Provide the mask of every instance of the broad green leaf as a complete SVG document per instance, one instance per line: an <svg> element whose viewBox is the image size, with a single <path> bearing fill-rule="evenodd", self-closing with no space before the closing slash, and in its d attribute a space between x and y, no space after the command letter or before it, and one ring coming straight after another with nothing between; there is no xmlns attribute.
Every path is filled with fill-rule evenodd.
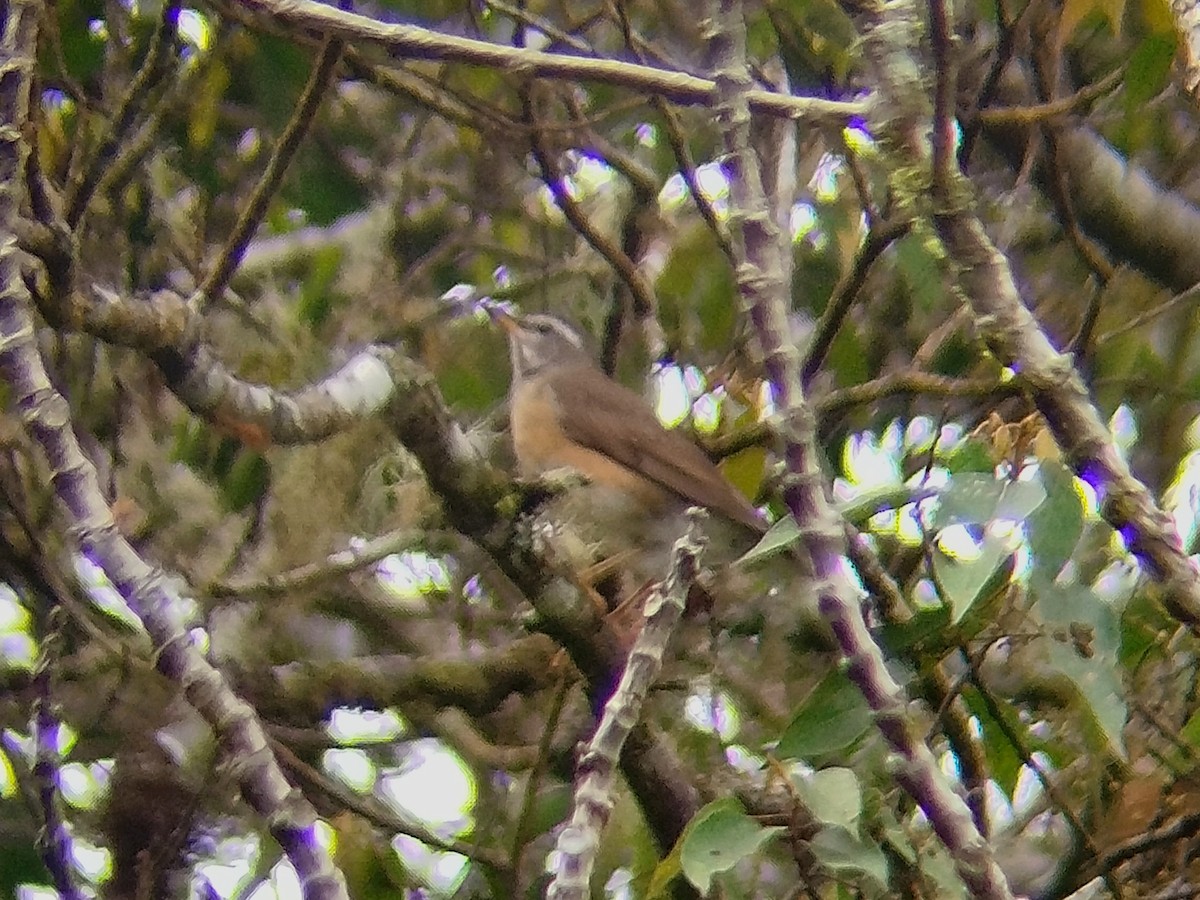
<svg viewBox="0 0 1200 900"><path fill-rule="evenodd" d="M888 887L888 867L886 857L878 845L862 840L846 829L835 825L823 827L809 842L809 848L823 867L836 874L851 872L861 873L875 880L883 887Z"/></svg>
<svg viewBox="0 0 1200 900"><path fill-rule="evenodd" d="M1112 751L1122 758L1126 756L1123 732L1128 713L1121 680L1117 672L1115 658L1095 656L1089 659L1081 657L1071 646L1054 641L1049 648L1049 664L1073 683L1083 703L1084 712L1092 718Z"/></svg>
<svg viewBox="0 0 1200 900"><path fill-rule="evenodd" d="M1039 465L1039 475L1046 492L1046 500L1026 519L1033 564L1036 570L1051 578L1056 576L1073 552L1083 530L1083 499L1076 487L1075 477L1065 465L1053 461L1042 461Z"/></svg>
<svg viewBox="0 0 1200 900"><path fill-rule="evenodd" d="M1107 22L1113 35L1120 35L1125 0L1065 0L1061 11L1057 36L1056 40L1059 48L1069 41L1081 25L1095 13L1101 14Z"/></svg>
<svg viewBox="0 0 1200 900"><path fill-rule="evenodd" d="M767 469L767 447L754 444L722 460L720 467L723 474L742 494L752 500L759 495ZM726 397L722 407L722 419L732 418L731 430L736 431L749 427L759 420L763 412L756 401L748 409L731 397Z"/></svg>
<svg viewBox="0 0 1200 900"><path fill-rule="evenodd" d="M784 759L804 758L808 759L847 748L864 735L872 725L872 713L856 686L840 671L832 671L803 703L783 734L776 749L776 755Z"/></svg>
<svg viewBox="0 0 1200 900"><path fill-rule="evenodd" d="M557 783L545 787L537 792L527 824L528 834L536 834L548 832L565 819L570 812L573 795L572 785Z"/></svg>
<svg viewBox="0 0 1200 900"><path fill-rule="evenodd" d="M751 446L722 460L720 468L725 477L745 496L752 499L758 495L767 471L767 450L763 447Z"/></svg>
<svg viewBox="0 0 1200 900"><path fill-rule="evenodd" d="M737 560L737 564L746 565L754 563L777 553L800 540L801 531L794 518L789 515L781 518L771 526L758 543Z"/></svg>
<svg viewBox="0 0 1200 900"><path fill-rule="evenodd" d="M949 855L938 842L930 842L922 853L919 862L920 869L936 886L935 896L940 900L966 900L968 893Z"/></svg>
<svg viewBox="0 0 1200 900"><path fill-rule="evenodd" d="M1120 662L1126 668L1133 671L1148 660L1161 658L1165 651L1162 635L1171 633L1175 626L1151 590L1139 590L1130 598L1121 615L1121 639Z"/></svg>
<svg viewBox="0 0 1200 900"><path fill-rule="evenodd" d="M992 451L988 444L981 440L972 438L963 442L946 456L946 465L950 472L956 476L968 472L993 474L996 464Z"/></svg>
<svg viewBox="0 0 1200 900"><path fill-rule="evenodd" d="M1029 590L1035 601L1032 612L1046 625L1066 628L1081 624L1087 627L1090 633L1089 642L1093 655L1105 657L1115 663L1120 644L1120 609L1098 597L1090 587L1074 581L1066 583L1052 582L1035 572L1030 581Z"/></svg>
<svg viewBox="0 0 1200 900"><path fill-rule="evenodd" d="M1040 484L1030 481L1010 482L987 474L967 472L953 476L948 487L941 494L933 519L934 529L940 529L952 524L984 524L996 518L1024 521L1044 500L1047 492Z"/></svg>
<svg viewBox="0 0 1200 900"><path fill-rule="evenodd" d="M897 270L908 289L917 307L925 311L935 308L942 300L944 291L941 260L931 237L927 231L915 230L893 246L897 263Z"/></svg>
<svg viewBox="0 0 1200 900"><path fill-rule="evenodd" d="M899 509L908 504L917 502L937 494L933 489L902 485L884 487L863 492L852 499L836 504L837 511L850 523L859 526L864 524L873 516L882 511Z"/></svg>
<svg viewBox="0 0 1200 900"><path fill-rule="evenodd" d="M212 143L216 133L220 112L221 99L230 85L232 77L228 68L220 62L215 62L203 72L188 108L187 130L189 145L192 149L208 148Z"/></svg>
<svg viewBox="0 0 1200 900"><path fill-rule="evenodd" d="M680 862L683 873L701 893L708 894L714 876L730 869L743 859L755 853L776 834L785 830L781 826L763 827L746 814L737 799L725 798L709 804L699 811L687 828L681 840Z"/></svg>
<svg viewBox="0 0 1200 900"><path fill-rule="evenodd" d="M872 376L867 364L868 358L868 349L864 344L864 340L857 329L842 328L836 334L828 353L824 368L833 372L839 385L848 385L859 384Z"/></svg>
<svg viewBox="0 0 1200 900"><path fill-rule="evenodd" d="M883 625L882 631L886 647L895 654L915 652L940 656L942 652L956 635L949 630L950 622L950 609L944 605L935 607L919 609L907 621L895 624L887 623Z"/></svg>
<svg viewBox="0 0 1200 900"><path fill-rule="evenodd" d="M1123 758L1125 752L1123 733L1127 712L1118 658L1121 636L1118 610L1098 597L1089 587L1074 582L1064 585L1050 583L1035 574L1030 583L1030 591L1036 599L1032 611L1052 632L1047 639L1049 664L1075 686L1086 713L1093 719L1110 747Z"/></svg>
<svg viewBox="0 0 1200 900"><path fill-rule="evenodd" d="M1151 34L1141 41L1130 55L1124 82L1126 108L1133 111L1156 96L1166 87L1176 52L1176 39L1173 33Z"/></svg>
<svg viewBox="0 0 1200 900"><path fill-rule="evenodd" d="M89 23L103 12L99 4L79 3L57 3L53 9L57 20L58 39L56 43L69 73L83 82L94 78L101 72L105 55L105 41L92 32Z"/></svg>
<svg viewBox="0 0 1200 900"><path fill-rule="evenodd" d="M1200 710L1191 715L1187 722L1184 726L1179 735L1182 740L1194 747L1200 747Z"/></svg>
<svg viewBox="0 0 1200 900"><path fill-rule="evenodd" d="M988 772L1007 797L1013 795L1024 762L1003 729L1001 724L993 717L989 708L974 688L970 687L963 690L963 697L981 729L981 743L988 766ZM1007 716L1007 724L1020 734L1022 727L1013 706L999 706L1001 714Z"/></svg>
<svg viewBox="0 0 1200 900"><path fill-rule="evenodd" d="M314 330L324 323L332 309L336 279L341 267L342 249L334 244L317 249L311 257L309 272L301 287L296 311L299 320Z"/></svg>
<svg viewBox="0 0 1200 900"><path fill-rule="evenodd" d="M936 581L943 598L950 608L952 624L958 623L978 601L994 595L995 591L1007 584L1010 572L1002 570L1002 564L1011 557L1007 539L991 534L984 534L978 557L971 560L961 559L947 554L935 545L932 549L933 568Z"/></svg>
<svg viewBox="0 0 1200 900"><path fill-rule="evenodd" d="M672 881L682 872L682 845L687 833L685 829L685 834L676 843L669 854L655 867L646 890L646 900L658 900L669 896L668 890Z"/></svg>
<svg viewBox="0 0 1200 900"><path fill-rule="evenodd" d="M239 512L258 501L268 489L270 480L270 468L268 462L261 454L244 448L234 460L228 471L220 480L220 495L224 508L231 512Z"/></svg>
<svg viewBox="0 0 1200 900"><path fill-rule="evenodd" d="M671 253L655 284L656 293L659 299L663 327L669 342L677 346L697 346L703 350L725 349L736 324L736 305L730 301L735 294L733 278L708 229L698 225L678 237L673 244Z"/></svg>
<svg viewBox="0 0 1200 900"><path fill-rule="evenodd" d="M843 767L829 767L805 776L797 774L792 777L794 787L814 817L822 823L853 829L862 811L862 797L860 785L854 771Z"/></svg>
<svg viewBox="0 0 1200 900"><path fill-rule="evenodd" d="M918 860L918 856L913 846L911 837L900 823L892 809L886 804L878 807L876 814L880 834L882 838L895 854L909 866L915 866Z"/></svg>

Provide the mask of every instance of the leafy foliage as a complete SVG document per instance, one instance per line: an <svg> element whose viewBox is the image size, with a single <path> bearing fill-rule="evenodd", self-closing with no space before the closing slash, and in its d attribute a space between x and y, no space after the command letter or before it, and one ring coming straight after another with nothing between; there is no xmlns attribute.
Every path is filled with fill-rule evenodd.
<svg viewBox="0 0 1200 900"><path fill-rule="evenodd" d="M678 388L678 417L776 524L684 622L625 764L591 888L656 898L687 889L727 896L966 897L961 869L905 793L853 661L840 660L820 611L823 581L802 570L811 524L784 514L777 439L793 426L766 377L730 263L730 174L711 98L647 86L634 63L712 78L703 16L689 3L540 4L383 2L345 14L413 25L451 45L436 52L356 37L332 46L301 4L60 2L45 5L29 148L35 162L19 240L41 349L120 532L165 574L192 637L269 728L271 752L324 818L352 897L367 900L417 888L441 896L537 896L578 775L575 757L640 625L636 602L604 616L546 545L565 523L538 526L541 499L565 486L515 483L505 434L508 353L478 299L570 317L628 386L641 387L660 363ZM1138 517L1176 526L1179 548L1196 549L1200 356L1196 352L1197 106L1182 77L1187 23L1162 0L1070 0L1058 5L955 4L950 68L939 69L922 6L915 85L951 97L962 207L977 215L1042 334L1064 351L1091 393L1066 398L995 347L993 325L963 304L971 277L939 241L931 179L858 117L800 115L785 346L803 358L830 497L861 541L852 560L870 634L903 692L912 734L929 744L1018 895L1063 898L1099 877L1137 897L1180 896L1197 885L1194 773L1200 747L1194 623L1181 622L1163 573L1136 555ZM234 799L238 765L162 676L115 589L73 545L79 527L54 501L80 474L52 470L26 438L26 416L0 384L0 728L0 894L49 880L35 848L43 814L28 752L34 696L80 734L62 761L78 879L102 894L130 881L242 897L288 877L265 826ZM747 36L756 78L786 70L793 95L886 104L857 3L747 3ZM370 365L330 378L367 345L384 345L406 363L403 397L337 420L373 389ZM1088 464L1125 454L1158 506L1139 512ZM499 62L462 38L489 42L496 54L527 49L566 54L554 72ZM1098 409L1113 438L1071 443L1069 402ZM229 290L207 298L195 292L223 258L236 263ZM242 248L229 242L260 189L266 197ZM318 52L338 51L326 85L313 82ZM614 66L611 78L570 68L590 56ZM321 100L305 121L296 113L309 89ZM755 107L755 129L780 118Z"/></svg>

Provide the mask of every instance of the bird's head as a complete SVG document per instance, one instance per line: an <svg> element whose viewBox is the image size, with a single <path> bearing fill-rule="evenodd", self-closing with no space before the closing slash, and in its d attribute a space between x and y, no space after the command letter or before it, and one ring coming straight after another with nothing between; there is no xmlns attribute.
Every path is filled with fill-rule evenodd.
<svg viewBox="0 0 1200 900"><path fill-rule="evenodd" d="M516 315L497 307L490 307L488 312L493 321L506 332L508 338L514 377L518 379L533 375L549 367L564 365L594 365L581 337L571 326L554 316L543 314Z"/></svg>

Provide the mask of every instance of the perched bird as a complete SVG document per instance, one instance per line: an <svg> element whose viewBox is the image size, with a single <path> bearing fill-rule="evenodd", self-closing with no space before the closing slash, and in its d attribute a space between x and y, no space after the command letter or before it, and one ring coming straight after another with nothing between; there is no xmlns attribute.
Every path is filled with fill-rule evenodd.
<svg viewBox="0 0 1200 900"><path fill-rule="evenodd" d="M516 315L493 307L488 314L507 334L511 357L510 420L514 451L522 476L535 477L564 470L584 477L586 484L565 491L549 512L550 518L565 524L593 556L613 559L642 582L665 577L669 548L684 530L683 512L690 506L704 507L713 515L706 564L723 564L750 548L766 529L766 522L745 496L731 484L701 448L680 432L665 428L643 397L604 374L586 351L581 337L561 319L545 314Z"/></svg>

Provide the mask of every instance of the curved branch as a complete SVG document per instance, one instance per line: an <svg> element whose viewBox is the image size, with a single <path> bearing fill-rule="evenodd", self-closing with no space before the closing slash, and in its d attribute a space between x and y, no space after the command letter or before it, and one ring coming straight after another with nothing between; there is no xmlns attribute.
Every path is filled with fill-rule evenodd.
<svg viewBox="0 0 1200 900"><path fill-rule="evenodd" d="M288 167L314 118L342 56L343 43L331 37L322 46L315 65L294 112L282 133L259 181L220 253L212 270L197 290L197 305L201 307L221 295L239 264L252 237L282 181Z"/></svg>
<svg viewBox="0 0 1200 900"><path fill-rule="evenodd" d="M293 28L318 31L362 44L376 44L400 58L451 61L497 68L529 77L552 77L609 84L644 93L657 94L683 104L709 104L715 83L689 74L619 61L573 56L512 47L440 33L412 25L390 24L308 0L242 0L241 6L251 8ZM840 120L864 113L867 104L856 101L835 101L752 89L747 92L748 103L758 112L788 118L812 117Z"/></svg>

